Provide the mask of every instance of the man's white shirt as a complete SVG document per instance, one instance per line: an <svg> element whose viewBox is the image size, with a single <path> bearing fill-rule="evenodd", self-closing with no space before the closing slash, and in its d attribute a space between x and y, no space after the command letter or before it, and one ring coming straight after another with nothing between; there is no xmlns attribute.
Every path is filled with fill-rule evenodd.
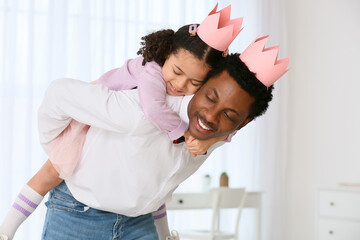
<svg viewBox="0 0 360 240"><path fill-rule="evenodd" d="M60 134L73 119L91 126L88 132L79 163L72 176L66 182L73 196L79 201L93 208L130 216L136 216L155 211L170 198L172 193L177 187L182 182L196 171L215 148L219 146L224 142L216 143L208 150L208 154L194 158L186 148L186 143L173 144L166 134L157 129L144 115L139 106L139 99L137 90L112 91L102 85L95 85L72 79L59 79L52 82L47 91L39 111L39 130L40 141L46 151L50 141ZM167 103L174 111L178 112L183 119L188 122L187 107L190 97L177 97L167 96Z"/></svg>

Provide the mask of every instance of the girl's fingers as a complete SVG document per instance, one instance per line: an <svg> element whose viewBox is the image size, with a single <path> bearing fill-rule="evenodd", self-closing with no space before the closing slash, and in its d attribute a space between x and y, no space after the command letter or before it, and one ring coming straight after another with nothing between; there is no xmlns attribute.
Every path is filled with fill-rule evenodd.
<svg viewBox="0 0 360 240"><path fill-rule="evenodd" d="M190 143L194 140L196 139L194 137L190 135L187 140L187 141L185 142Z"/></svg>

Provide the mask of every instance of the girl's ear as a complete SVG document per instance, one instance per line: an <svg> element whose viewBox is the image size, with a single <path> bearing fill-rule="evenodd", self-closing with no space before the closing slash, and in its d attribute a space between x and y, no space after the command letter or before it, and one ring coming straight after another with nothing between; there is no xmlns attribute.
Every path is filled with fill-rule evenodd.
<svg viewBox="0 0 360 240"><path fill-rule="evenodd" d="M237 129L238 130L239 130L245 126L253 120L253 118L247 118L246 120L241 123Z"/></svg>

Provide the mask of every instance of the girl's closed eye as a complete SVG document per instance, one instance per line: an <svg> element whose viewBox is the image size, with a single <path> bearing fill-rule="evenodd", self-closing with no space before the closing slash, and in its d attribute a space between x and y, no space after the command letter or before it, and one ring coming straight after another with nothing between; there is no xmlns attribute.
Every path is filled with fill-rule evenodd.
<svg viewBox="0 0 360 240"><path fill-rule="evenodd" d="M198 87L196 86L201 86L202 84L202 82L194 80L191 80L191 83L192 85Z"/></svg>
<svg viewBox="0 0 360 240"><path fill-rule="evenodd" d="M181 74L180 70L178 73L174 68L173 70L174 74L177 75L181 75Z"/></svg>

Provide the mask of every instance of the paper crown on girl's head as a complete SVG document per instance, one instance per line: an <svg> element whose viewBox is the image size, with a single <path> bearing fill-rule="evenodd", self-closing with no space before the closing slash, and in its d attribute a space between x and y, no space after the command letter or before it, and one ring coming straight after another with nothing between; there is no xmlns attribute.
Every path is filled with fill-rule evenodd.
<svg viewBox="0 0 360 240"><path fill-rule="evenodd" d="M230 20L231 5L230 5L223 9L217 12L217 8L218 4L214 8L205 19L198 27L196 31L199 37L207 44L213 48L220 51L226 51L229 46L239 33L240 33L243 20L243 17Z"/></svg>
<svg viewBox="0 0 360 240"><path fill-rule="evenodd" d="M265 49L265 45L269 36L269 35L254 39L255 40L240 54L240 58L247 66L256 76L258 80L262 82L266 87L269 87L283 75L288 71L287 67L289 63L289 57L284 58L280 60L276 59L278 58L279 46L275 46L271 47Z"/></svg>

